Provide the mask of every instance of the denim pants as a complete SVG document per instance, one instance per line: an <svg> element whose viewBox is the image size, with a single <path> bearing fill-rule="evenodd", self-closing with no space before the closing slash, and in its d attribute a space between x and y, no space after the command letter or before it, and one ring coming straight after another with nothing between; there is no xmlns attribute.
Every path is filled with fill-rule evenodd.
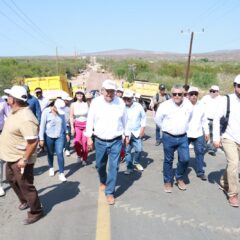
<svg viewBox="0 0 240 240"><path fill-rule="evenodd" d="M182 180L183 178L184 173L185 173L188 166L189 158L190 160L188 141L187 135L176 137L170 135L166 133L163 133L162 141L163 141L164 156L163 171L164 179L164 183L173 183L173 166L172 168L174 157L174 153L177 149L178 155L178 162L176 172L175 174L176 180Z"/></svg>
<svg viewBox="0 0 240 240"><path fill-rule="evenodd" d="M188 138L189 145L191 143L192 143L194 147L195 156L196 164L196 170L197 176L201 176L204 175L205 172L203 168L204 160L204 149L205 141L204 136L201 136L197 138Z"/></svg>
<svg viewBox="0 0 240 240"><path fill-rule="evenodd" d="M161 140L161 133L160 135L161 130L159 126L157 125L156 124L155 134L156 138L156 142L161 142L162 138Z"/></svg>
<svg viewBox="0 0 240 240"><path fill-rule="evenodd" d="M137 138L133 135L131 135L130 141L128 145L126 146L125 153L125 158L127 169L131 169L133 168L133 164L137 164L140 163L141 156L142 150L142 139L138 138ZM132 158L131 153L132 148L134 148L135 152L134 154L134 158Z"/></svg>
<svg viewBox="0 0 240 240"><path fill-rule="evenodd" d="M101 140L95 136L96 161L96 165L100 180L101 184L106 184L105 194L110 195L114 194L118 171L119 166L120 154L122 146L122 137L120 137L116 139L108 141ZM108 162L108 172L106 171L107 165Z"/></svg>
<svg viewBox="0 0 240 240"><path fill-rule="evenodd" d="M48 160L49 168L53 168L54 150L55 150L57 157L59 169L59 173L63 173L64 171L64 159L63 152L65 141L65 134L63 134L58 138L51 138L46 135L46 144L47 148Z"/></svg>
<svg viewBox="0 0 240 240"><path fill-rule="evenodd" d="M69 125L67 125L68 134L69 138L69 141L66 140L68 139L65 139L65 150L71 151L70 150L71 136L71 126Z"/></svg>

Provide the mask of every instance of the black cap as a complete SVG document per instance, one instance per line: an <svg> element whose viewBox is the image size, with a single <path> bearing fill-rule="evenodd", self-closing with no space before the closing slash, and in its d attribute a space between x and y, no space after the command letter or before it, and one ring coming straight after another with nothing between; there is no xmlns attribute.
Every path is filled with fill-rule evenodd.
<svg viewBox="0 0 240 240"><path fill-rule="evenodd" d="M165 90L165 85L164 84L160 84L159 86L159 90Z"/></svg>

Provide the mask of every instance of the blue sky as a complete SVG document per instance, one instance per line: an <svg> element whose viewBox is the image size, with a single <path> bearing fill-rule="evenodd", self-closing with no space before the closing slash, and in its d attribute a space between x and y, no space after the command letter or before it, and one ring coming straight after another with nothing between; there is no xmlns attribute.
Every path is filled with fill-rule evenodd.
<svg viewBox="0 0 240 240"><path fill-rule="evenodd" d="M80 53L129 48L144 50L163 51L183 53L188 52L190 36L188 32L194 31L195 35L193 45L193 52L197 53L229 49L240 49L240 35L239 26L240 0L64 0L37 0L33 1L27 0L0 0L0 20L1 24L0 33L0 56L45 55L45 54L54 55L57 47L60 55L73 55L75 52ZM204 33L200 32L204 27ZM185 33L181 34L182 29Z"/></svg>

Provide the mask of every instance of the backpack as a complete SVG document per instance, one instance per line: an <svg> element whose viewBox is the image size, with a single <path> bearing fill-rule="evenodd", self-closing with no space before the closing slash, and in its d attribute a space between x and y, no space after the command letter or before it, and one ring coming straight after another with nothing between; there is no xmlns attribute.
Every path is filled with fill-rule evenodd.
<svg viewBox="0 0 240 240"><path fill-rule="evenodd" d="M222 135L225 131L228 125L229 118L230 112L230 99L229 95L226 95L227 99L227 107L226 116L222 116L220 119L220 134Z"/></svg>

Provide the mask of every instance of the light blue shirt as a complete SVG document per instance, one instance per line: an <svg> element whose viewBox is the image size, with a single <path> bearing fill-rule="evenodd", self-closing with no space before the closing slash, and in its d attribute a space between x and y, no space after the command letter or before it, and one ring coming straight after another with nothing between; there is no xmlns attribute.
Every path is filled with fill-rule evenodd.
<svg viewBox="0 0 240 240"><path fill-rule="evenodd" d="M58 138L63 135L61 134L66 134L67 130L66 126L65 115L61 115L52 113L51 107L47 107L42 113L41 119L39 136L39 140L44 140L44 134L51 138Z"/></svg>
<svg viewBox="0 0 240 240"><path fill-rule="evenodd" d="M137 102L133 102L131 106L130 107L126 107L127 113L127 122L128 132L133 134L136 138L138 138L140 133L140 129L145 127L146 125L146 115L142 105Z"/></svg>

